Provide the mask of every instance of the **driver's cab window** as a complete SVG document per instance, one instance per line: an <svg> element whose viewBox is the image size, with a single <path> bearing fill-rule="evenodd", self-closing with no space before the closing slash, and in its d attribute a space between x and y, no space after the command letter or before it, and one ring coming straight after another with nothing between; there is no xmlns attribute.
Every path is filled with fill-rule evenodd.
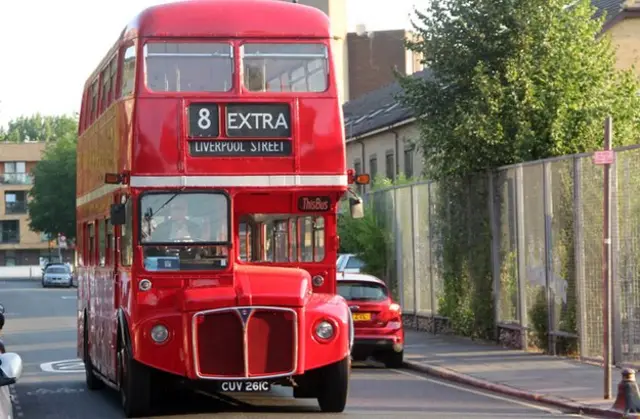
<svg viewBox="0 0 640 419"><path fill-rule="evenodd" d="M143 248L144 266L147 271L205 270L225 268L228 264L228 255L229 235L228 231L229 217L228 209L229 203L227 196L221 193L211 192L196 192L158 193L144 193L140 199L140 222L139 241Z"/></svg>

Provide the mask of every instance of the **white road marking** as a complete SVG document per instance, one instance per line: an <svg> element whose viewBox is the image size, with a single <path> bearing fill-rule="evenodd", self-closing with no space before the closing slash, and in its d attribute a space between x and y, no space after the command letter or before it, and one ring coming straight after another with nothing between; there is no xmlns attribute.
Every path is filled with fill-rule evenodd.
<svg viewBox="0 0 640 419"><path fill-rule="evenodd" d="M75 296L61 296L62 299L77 299L77 296L73 295Z"/></svg>
<svg viewBox="0 0 640 419"><path fill-rule="evenodd" d="M394 369L390 370L403 375L414 377L418 379L447 387L481 396L512 403L538 410L541 410L551 414L563 414L564 412L550 407L533 404L507 397L500 396L486 391L481 391L439 380L433 379L415 373Z"/></svg>
<svg viewBox="0 0 640 419"><path fill-rule="evenodd" d="M84 392L84 388L76 388L60 387L62 388L51 389L43 388L39 388L33 391L25 393L25 395L30 396L52 395L55 394L75 394Z"/></svg>
<svg viewBox="0 0 640 419"><path fill-rule="evenodd" d="M84 364L80 359L69 359L67 360L62 360L49 362L40 364L40 367L42 371L50 373L82 373L85 371Z"/></svg>

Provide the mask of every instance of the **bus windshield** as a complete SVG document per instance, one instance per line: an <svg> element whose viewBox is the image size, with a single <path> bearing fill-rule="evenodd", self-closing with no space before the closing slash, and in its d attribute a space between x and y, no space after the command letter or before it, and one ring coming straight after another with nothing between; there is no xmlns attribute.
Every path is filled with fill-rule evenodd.
<svg viewBox="0 0 640 419"><path fill-rule="evenodd" d="M323 216L301 216L293 214L252 214L241 217L239 225L239 242L238 249L240 261L250 263L284 263L307 262L322 262L325 258L325 221Z"/></svg>
<svg viewBox="0 0 640 419"><path fill-rule="evenodd" d="M226 92L231 90L234 67L233 60L232 47L229 43L211 42L159 42L155 41L146 43L144 48L146 84L148 89L155 92Z"/></svg>
<svg viewBox="0 0 640 419"><path fill-rule="evenodd" d="M229 202L226 195L219 193L189 193L161 193L149 192L142 195L140 202L140 241L143 246L145 270L202 270L227 267L228 249Z"/></svg>

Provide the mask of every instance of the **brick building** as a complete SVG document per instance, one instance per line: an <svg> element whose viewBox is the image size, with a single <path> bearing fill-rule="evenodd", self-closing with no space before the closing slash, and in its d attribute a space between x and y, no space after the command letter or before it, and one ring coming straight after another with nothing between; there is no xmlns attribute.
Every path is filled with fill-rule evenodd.
<svg viewBox="0 0 640 419"><path fill-rule="evenodd" d="M45 147L45 143L8 143L0 142L0 195L2 199L0 206L0 266L12 266L39 265L41 257L49 259L51 257L57 258L57 250L54 243L50 243L44 235L30 230L27 207L28 193L32 186L33 180L31 172L37 163L42 157ZM68 252L64 255L73 260Z"/></svg>

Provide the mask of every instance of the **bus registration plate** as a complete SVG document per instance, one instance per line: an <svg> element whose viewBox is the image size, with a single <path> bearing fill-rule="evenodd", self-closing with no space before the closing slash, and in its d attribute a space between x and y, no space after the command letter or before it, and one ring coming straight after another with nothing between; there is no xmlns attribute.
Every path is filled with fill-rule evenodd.
<svg viewBox="0 0 640 419"><path fill-rule="evenodd" d="M268 381L222 381L220 384L220 391L225 392L249 392L253 393L262 392L269 392L271 389L271 383Z"/></svg>

